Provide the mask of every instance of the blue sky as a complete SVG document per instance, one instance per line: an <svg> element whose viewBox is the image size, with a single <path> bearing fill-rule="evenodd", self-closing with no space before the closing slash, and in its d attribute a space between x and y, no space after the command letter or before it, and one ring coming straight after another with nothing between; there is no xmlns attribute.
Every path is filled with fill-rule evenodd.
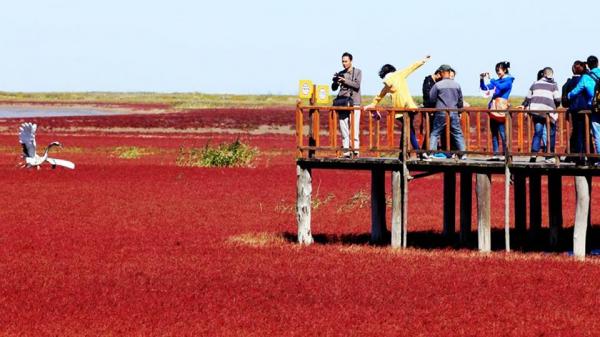
<svg viewBox="0 0 600 337"><path fill-rule="evenodd" d="M467 94L478 94L478 73L492 70L497 61L510 60L515 81L514 94L524 95L539 68L550 65L555 69L557 80L562 83L569 75L572 62L600 52L600 43L589 35L600 33L600 20L592 19L600 13L600 2L590 0L575 2L552 0L543 1L505 0L496 5L490 1L316 1L270 1L112 0L95 1L55 0L21 0L4 3L0 16L0 91L139 91L256 94L296 94L298 80L306 78L318 83L327 83L333 72L340 70L340 57L343 51L353 52L356 66L363 70L363 93L374 94L382 84L376 72L386 62L402 68L427 54L432 54L432 61L416 72L409 82L413 94L419 94L422 79L442 63L450 63L458 72L457 79Z"/></svg>

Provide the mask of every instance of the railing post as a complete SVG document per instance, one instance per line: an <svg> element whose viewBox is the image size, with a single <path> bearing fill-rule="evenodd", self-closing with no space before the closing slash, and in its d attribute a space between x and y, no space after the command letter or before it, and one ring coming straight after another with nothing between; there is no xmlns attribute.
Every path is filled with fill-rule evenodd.
<svg viewBox="0 0 600 337"><path fill-rule="evenodd" d="M364 111L362 107L361 108L361 116L363 113L367 113L368 114L369 130L369 150L372 150L373 148L373 117L371 111Z"/></svg>
<svg viewBox="0 0 600 337"><path fill-rule="evenodd" d="M350 139L349 145L350 143L350 147L349 151L354 154L355 148L355 141L354 137L356 125L355 126L354 119L355 113L354 109L353 109L349 111L349 115L350 137L349 135Z"/></svg>
<svg viewBox="0 0 600 337"><path fill-rule="evenodd" d="M429 112L426 112L425 115L425 143L424 141L425 147L424 151L428 151L430 147L430 117Z"/></svg>
<svg viewBox="0 0 600 337"><path fill-rule="evenodd" d="M590 148L591 150L590 141L590 118L588 113L587 112L584 114L585 122L585 142L586 152L586 156L590 154L591 153Z"/></svg>
<svg viewBox="0 0 600 337"><path fill-rule="evenodd" d="M477 122L476 120L477 133L478 151L480 151L482 150L481 137L481 113L482 112L478 111L476 113Z"/></svg>
<svg viewBox="0 0 600 337"><path fill-rule="evenodd" d="M299 100L297 104L296 115L296 131L297 141L298 153L298 157L302 157L303 155L302 146L303 148L303 112L301 107L301 103Z"/></svg>
<svg viewBox="0 0 600 337"><path fill-rule="evenodd" d="M446 124L445 133L446 147L446 151L451 151L451 147L450 130L450 111L446 111Z"/></svg>
<svg viewBox="0 0 600 337"><path fill-rule="evenodd" d="M310 123L309 134L309 141L308 146L312 148L316 147L315 133L314 135L315 129L315 116L314 116L317 110L313 108L309 109L309 120L311 124ZM309 101L310 106L314 106L316 102L316 85L313 85L313 92L311 97ZM309 149L308 153L308 157L311 158L315 157L316 151L313 149Z"/></svg>

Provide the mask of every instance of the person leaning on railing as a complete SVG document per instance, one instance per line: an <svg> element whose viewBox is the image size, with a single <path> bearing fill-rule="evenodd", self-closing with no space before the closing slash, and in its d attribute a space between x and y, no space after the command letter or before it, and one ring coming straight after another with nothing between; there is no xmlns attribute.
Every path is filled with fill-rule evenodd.
<svg viewBox="0 0 600 337"><path fill-rule="evenodd" d="M510 62L500 62L496 64L495 70L498 77L497 79L490 79L489 73L482 73L480 76L480 86L481 90L493 90L493 95L487 107L493 110L503 110L509 108L508 100L513 87L514 78L509 74ZM504 114L490 113L490 125L493 151L494 155L493 159L500 159L498 156L499 143L498 136L501 138L504 150L506 147L505 122Z"/></svg>
<svg viewBox="0 0 600 337"><path fill-rule="evenodd" d="M591 110L596 84L600 79L600 70L598 67L598 60L594 55L587 58L587 65L590 69L589 72L585 73L577 85L567 96L568 100L583 94L586 99L586 105L585 110ZM592 131L594 139L595 149L597 154L600 153L600 115L596 114L592 114L591 119L592 123ZM600 161L594 163L595 166L600 166Z"/></svg>
<svg viewBox="0 0 600 337"><path fill-rule="evenodd" d="M460 151L466 151L464 136L461 127L460 117L458 111L454 110L463 108L463 97L461 88L459 84L450 77L453 71L452 67L448 65L443 65L438 69L442 75L442 80L436 83L432 88L430 92L430 99L435 102L435 108L441 110L434 114L433 129L430 136L429 151L437 151L438 138L446 126L446 119L449 111L450 116L450 133L455 146ZM424 160L432 160L426 152L422 155ZM460 159L466 159L466 154L461 154Z"/></svg>
<svg viewBox="0 0 600 337"><path fill-rule="evenodd" d="M398 109L407 108L418 108L410 93L406 79L410 75L424 64L430 59L429 55L423 59L415 63L404 69L397 71L395 67L389 64L384 65L380 70L379 75L383 80L384 86L378 95L373 100L371 104L365 107L365 109L374 109L388 93L391 94L393 107ZM414 149L419 149L419 146L412 121L412 118L409 118L410 128L410 141ZM400 112L396 112L395 117L396 119L400 119L404 115ZM379 113L375 112L373 114L378 118L380 118ZM401 137L401 141L405 138Z"/></svg>
<svg viewBox="0 0 600 337"><path fill-rule="evenodd" d="M434 73L434 74L426 76L423 81L422 90L423 108L435 108L435 101L430 98L430 92L435 83L442 79L441 73L438 68ZM422 116L421 130L421 134L425 133L423 129L425 126L425 112L423 112L421 118ZM433 126L433 117L428 126L430 131ZM422 148L425 149L426 145L426 140L427 139L423 138ZM442 138L442 147L445 148L444 143Z"/></svg>
<svg viewBox="0 0 600 337"><path fill-rule="evenodd" d="M531 152L536 153L540 151L544 130L546 124L547 118L550 118L550 144L545 145L550 147L550 152L555 153L556 123L558 119L558 115L555 110L560 104L560 92L557 84L554 80L554 73L552 68L547 67L542 70L542 78L532 84L526 97L523 103L523 107L533 111L530 112L534 125L534 133L531 145ZM553 163L556 158L548 158L545 162ZM530 162L535 162L537 158L534 154L530 159ZM548 113L538 112L538 110L550 111Z"/></svg>
<svg viewBox="0 0 600 337"><path fill-rule="evenodd" d="M578 112L586 109L587 104L587 100L583 92L578 95L574 95L569 99L568 95L579 83L583 75L586 71L586 63L582 61L578 60L573 63L572 70L573 76L566 81L562 88L562 106L567 108L567 113L571 118L572 127L570 141L570 152L581 154L585 153L585 144L584 140L585 134L585 120L583 115ZM577 161L585 158L568 158Z"/></svg>

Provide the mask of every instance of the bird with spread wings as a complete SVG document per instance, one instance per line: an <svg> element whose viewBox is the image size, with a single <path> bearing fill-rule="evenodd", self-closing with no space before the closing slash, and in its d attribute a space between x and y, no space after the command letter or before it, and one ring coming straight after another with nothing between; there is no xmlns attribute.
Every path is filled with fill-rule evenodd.
<svg viewBox="0 0 600 337"><path fill-rule="evenodd" d="M46 147L42 156L39 156L36 152L36 139L35 139L37 128L37 124L31 123L23 123L19 128L19 141L22 146L24 163L20 166L27 168L35 168L40 169L40 167L44 162L48 162L54 170L55 166L60 166L71 169L75 169L75 164L67 160L57 159L48 157L48 153L51 148L57 146L62 147L61 143L55 141L51 143Z"/></svg>

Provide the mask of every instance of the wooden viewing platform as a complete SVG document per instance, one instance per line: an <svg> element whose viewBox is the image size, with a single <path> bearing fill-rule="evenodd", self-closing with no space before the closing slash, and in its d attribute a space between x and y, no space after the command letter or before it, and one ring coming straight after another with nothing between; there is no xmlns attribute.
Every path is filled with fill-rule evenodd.
<svg viewBox="0 0 600 337"><path fill-rule="evenodd" d="M311 215L312 169L352 170L371 170L371 242L381 242L387 230L386 226L385 173L391 172L392 187L391 246L397 248L406 248L409 225L408 202L411 180L435 174L443 174L444 213L443 234L455 233L456 184L458 175L460 179L459 241L466 244L471 228L472 206L476 206L478 246L480 251L487 252L491 250L491 175L505 175L504 239L506 252L511 250L510 235L511 209L514 215L515 231L523 234L527 228L526 186L529 185L529 229L540 229L542 222L542 176L548 177L550 244L556 246L563 223L562 208L562 176L574 176L576 196L575 225L573 239L574 256L583 259L586 253L586 237L590 216L592 177L600 174L600 169L591 164L591 160L600 158L591 148L589 111L581 112L579 116L584 120L584 153L570 154L572 117L563 109L553 111L505 110L506 118L506 146L499 160L492 160L490 124L489 114L495 110L472 108L453 110L460 113L467 151L453 151L450 146L449 111L445 131L446 148L437 152L459 156L466 155L468 159L444 159L422 160L419 155L425 151L409 148L410 124L402 122L414 116L413 123L420 122L421 129L420 138L428 147L430 118L436 109L403 109L375 108L382 116L381 120L375 119L369 110L357 107L352 108L303 106L299 103L296 110L297 154L297 207L298 243L312 244ZM540 153L540 157L554 158L555 163L529 162L532 133L532 123L528 115L532 113L544 114L557 111L556 153ZM359 158L342 158L341 154L354 148L353 137L350 137L350 149L338 147L338 115L341 110L350 114L350 135L354 133L353 112L359 109L367 127L361 129L361 138L369 140L361 143ZM472 204L473 179L475 183L476 205ZM514 200L510 200L511 185L514 191ZM320 113L327 114L327 119L320 120ZM548 131L546 142L550 143L550 135ZM397 129L395 123L402 124ZM549 118L546 118L549 131Z"/></svg>

